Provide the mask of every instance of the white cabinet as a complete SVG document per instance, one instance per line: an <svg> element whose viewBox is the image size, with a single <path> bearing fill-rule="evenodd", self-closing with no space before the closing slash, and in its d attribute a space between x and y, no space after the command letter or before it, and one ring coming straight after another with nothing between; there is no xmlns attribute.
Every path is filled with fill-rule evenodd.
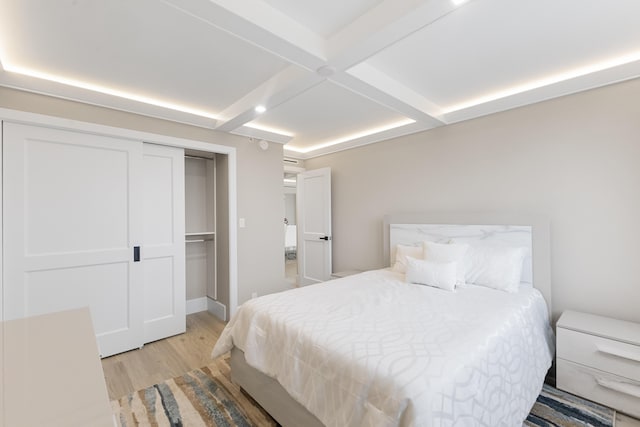
<svg viewBox="0 0 640 427"><path fill-rule="evenodd" d="M640 418L640 325L633 323L572 311L565 311L557 323L557 387L569 392L603 404L634 416Z"/></svg>
<svg viewBox="0 0 640 427"><path fill-rule="evenodd" d="M13 320L0 323L0 366L2 370L0 385L0 425L28 427L56 426L75 427L113 427L115 422L111 409L104 377L88 309L84 308Z"/></svg>
<svg viewBox="0 0 640 427"><path fill-rule="evenodd" d="M184 331L184 194L183 149L149 145L139 141L50 128L4 122L2 131L3 157L3 315L6 320L89 306L101 354L105 356L140 347L146 342Z"/></svg>

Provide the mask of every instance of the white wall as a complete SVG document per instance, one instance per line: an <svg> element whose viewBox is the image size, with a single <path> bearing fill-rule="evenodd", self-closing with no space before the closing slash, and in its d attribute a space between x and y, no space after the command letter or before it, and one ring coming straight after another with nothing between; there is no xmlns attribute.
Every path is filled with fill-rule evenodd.
<svg viewBox="0 0 640 427"><path fill-rule="evenodd" d="M246 138L197 127L55 98L7 88L0 87L0 107L12 109L158 134L237 147L237 210L239 217L245 218L247 227L238 230L238 305L250 298L252 291L261 295L287 289L282 258L284 239L282 231L282 164L283 152L281 144L271 144L265 152Z"/></svg>
<svg viewBox="0 0 640 427"><path fill-rule="evenodd" d="M385 265L382 256L382 219L385 214L428 211L493 212L535 213L547 216L551 223L551 262L554 312L556 316L564 309L575 309L640 322L640 79L630 81L404 137L308 160L304 163L308 170L330 166L333 172L333 263L334 271L377 268Z"/></svg>

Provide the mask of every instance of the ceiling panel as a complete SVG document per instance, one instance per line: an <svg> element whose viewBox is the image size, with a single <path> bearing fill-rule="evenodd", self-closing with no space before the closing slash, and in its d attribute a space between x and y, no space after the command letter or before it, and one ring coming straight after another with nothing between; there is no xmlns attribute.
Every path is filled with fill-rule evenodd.
<svg viewBox="0 0 640 427"><path fill-rule="evenodd" d="M265 0L265 2L302 24L317 34L325 38L337 32L357 18L382 2L382 0L352 0L348 1L340 0L310 1L288 0Z"/></svg>
<svg viewBox="0 0 640 427"><path fill-rule="evenodd" d="M636 0L585 1L581 0L477 0L467 4L429 26L398 42L371 58L367 63L412 89L441 107L447 107L500 90L590 65L595 61L601 61L640 50L640 26L638 22L640 3Z"/></svg>
<svg viewBox="0 0 640 427"><path fill-rule="evenodd" d="M287 62L206 23L155 0L120 0L98 1L66 0L20 0L4 6L0 18L0 26L4 27L3 33L12 33L11 39L2 41L4 56L22 65L62 76L165 100L176 100L179 104L192 106L213 112L219 112L286 66Z"/></svg>
<svg viewBox="0 0 640 427"><path fill-rule="evenodd" d="M304 158L466 120L640 76L640 0L469 0L458 5L452 0L330 0L319 2L280 0L0 0L0 85L89 103L279 143ZM619 59L572 76L565 73L611 59ZM270 109L261 116L255 108L262 104Z"/></svg>
<svg viewBox="0 0 640 427"><path fill-rule="evenodd" d="M292 100L266 112L249 124L261 127L281 130L293 135L293 139L286 145L298 148L304 148L319 144L328 143L355 134L406 120L403 116L363 97L328 81L324 81L305 92Z"/></svg>

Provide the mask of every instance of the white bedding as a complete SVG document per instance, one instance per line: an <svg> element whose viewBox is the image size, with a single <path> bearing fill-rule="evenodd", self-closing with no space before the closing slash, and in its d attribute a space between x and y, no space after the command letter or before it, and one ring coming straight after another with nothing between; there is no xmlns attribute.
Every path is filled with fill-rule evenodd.
<svg viewBox="0 0 640 427"><path fill-rule="evenodd" d="M554 341L544 300L537 290L525 286L516 294L475 286L464 286L453 292L403 282L404 275L387 270L376 270L345 278L254 299L243 304L225 328L212 353L213 357L221 356L235 346L242 350L249 365L278 380L288 393L327 426L343 427L348 426L520 426L534 403L552 359Z"/></svg>

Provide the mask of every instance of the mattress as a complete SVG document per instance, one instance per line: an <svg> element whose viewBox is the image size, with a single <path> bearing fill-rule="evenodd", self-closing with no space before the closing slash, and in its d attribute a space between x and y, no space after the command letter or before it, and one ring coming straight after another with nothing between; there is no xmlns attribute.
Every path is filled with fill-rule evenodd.
<svg viewBox="0 0 640 427"><path fill-rule="evenodd" d="M288 393L327 426L520 426L526 417L539 393L554 352L554 340L544 299L536 289L524 286L515 294L472 285L462 286L451 292L404 282L404 275L388 270L376 270L336 280L252 299L241 306L225 328L213 350L212 357L218 357L235 346L243 351L248 364L278 381Z"/></svg>

